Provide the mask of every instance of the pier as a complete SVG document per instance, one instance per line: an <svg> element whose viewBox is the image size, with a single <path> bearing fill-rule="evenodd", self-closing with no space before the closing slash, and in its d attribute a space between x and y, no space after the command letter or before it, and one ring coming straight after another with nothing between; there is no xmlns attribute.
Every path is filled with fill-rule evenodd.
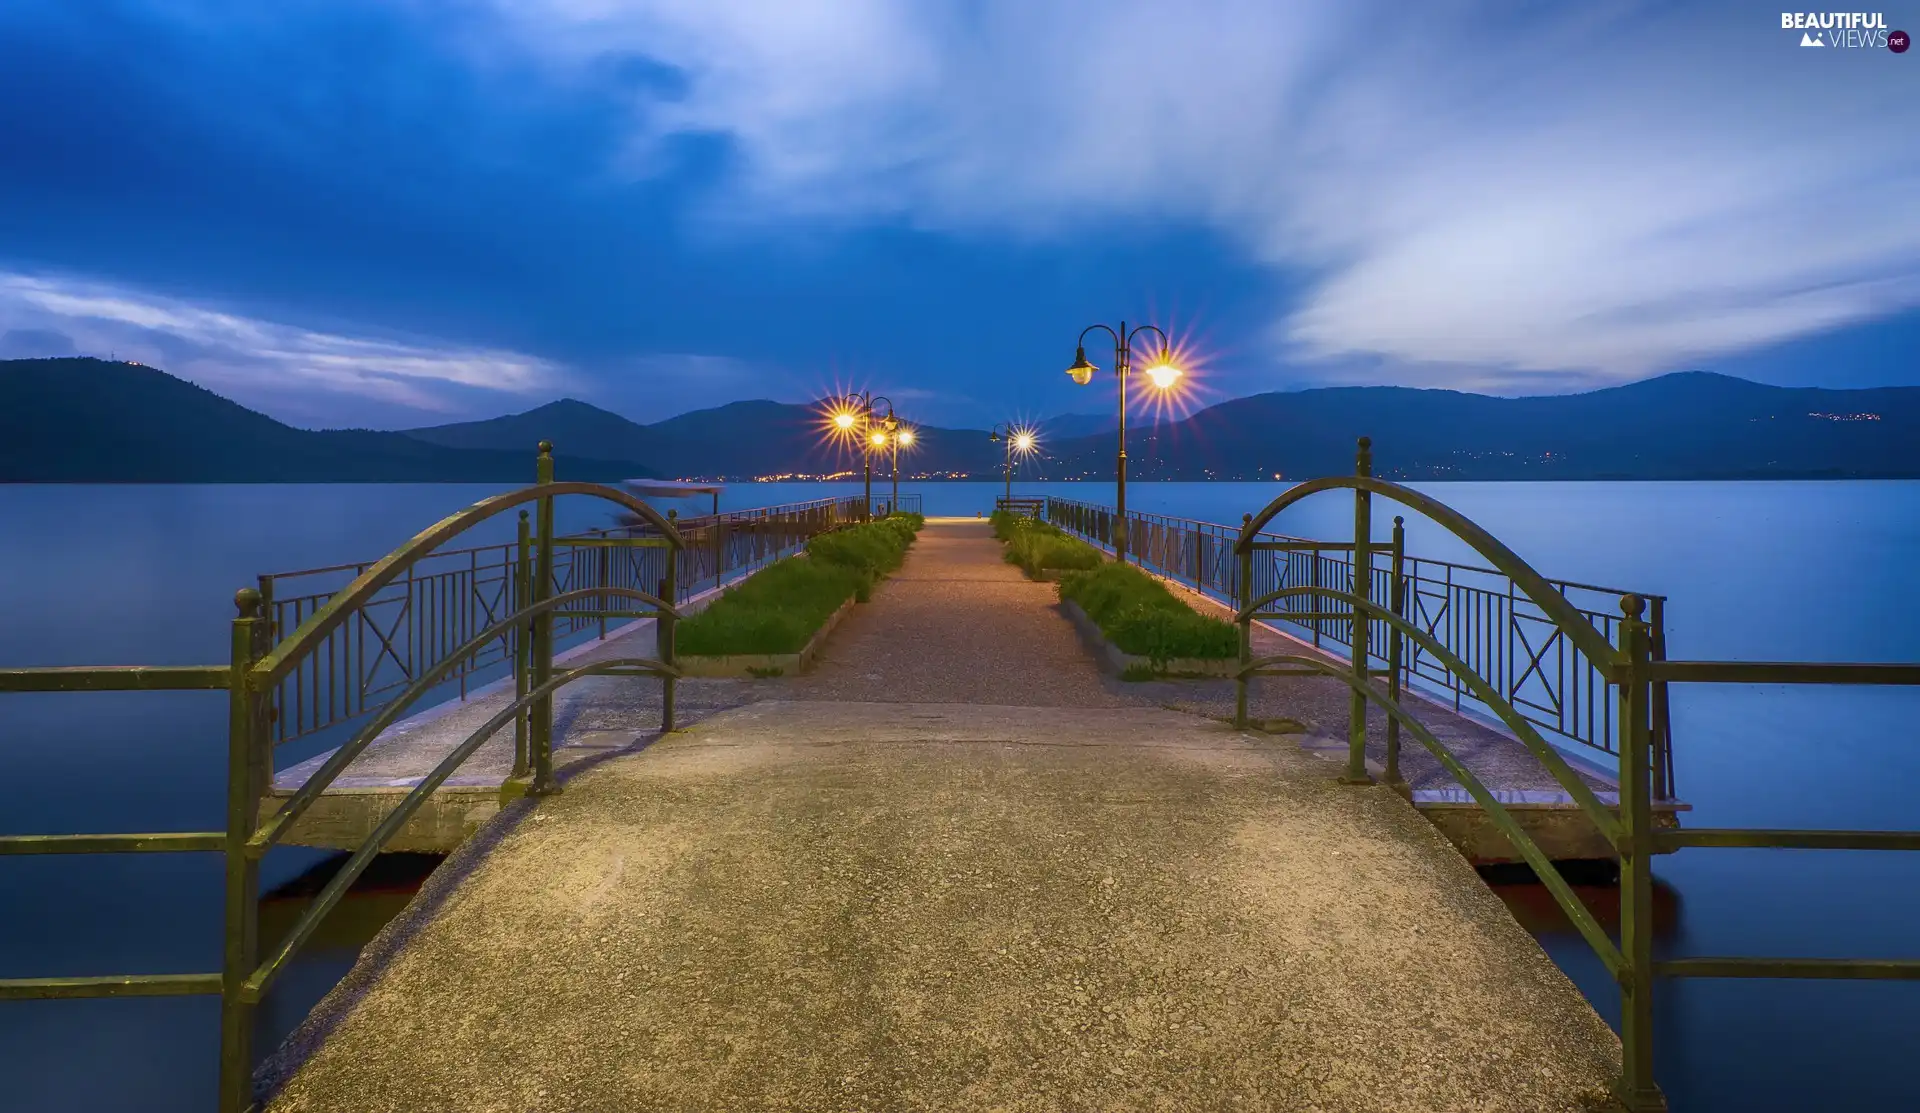
<svg viewBox="0 0 1920 1113"><path fill-rule="evenodd" d="M1233 528L1051 501L1022 508L1130 559L1237 627L1239 654L1212 680L1114 676L1047 584L1008 564L984 520L929 519L904 560L826 634L810 668L792 675L709 680L683 674L676 630L729 585L875 513L871 498L678 519L617 488L556 480L544 445L534 486L480 501L375 562L265 577L239 594L228 665L0 670L0 691L225 690L230 710L228 825L222 831L0 837L0 854L217 851L227 864L226 960L218 973L65 976L0 980L0 998L214 993L222 999L221 1110L1005 1109L1660 1110L1650 1009L1656 976L1914 978L1920 961L1738 957L1653 960L1650 858L1695 846L1920 849L1916 833L1692 829L1673 785L1664 688L1675 683L1920 684L1920 665L1669 661L1656 599L1549 580L1441 502L1370 475L1364 441L1355 474L1301 483ZM452 854L284 1046L252 1047L254 1007L375 854L404 848ZM1529 864L1622 989L1618 1037L1495 898L1473 866L1519 860ZM353 851L285 939L258 938L258 862L282 843ZM1397 502L1462 539L1486 564L1440 566L1372 536L1372 499ZM1264 530L1286 505L1328 492L1355 500L1352 540L1288 538ZM1622 907L1617 939L1572 894L1555 863L1617 862ZM602 500L630 516L622 528L556 537L552 505L562 495ZM454 548L476 524L518 512L515 543ZM325 737L337 747L276 769L276 746Z"/></svg>

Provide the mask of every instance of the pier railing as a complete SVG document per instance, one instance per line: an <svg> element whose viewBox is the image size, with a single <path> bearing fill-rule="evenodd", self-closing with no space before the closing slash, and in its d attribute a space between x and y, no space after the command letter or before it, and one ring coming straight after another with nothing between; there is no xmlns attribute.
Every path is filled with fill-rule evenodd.
<svg viewBox="0 0 1920 1113"><path fill-rule="evenodd" d="M901 493L896 500L890 493L884 496L876 494L871 501L871 513L875 516L884 516L889 513L918 514L922 513L923 497L920 493Z"/></svg>
<svg viewBox="0 0 1920 1113"><path fill-rule="evenodd" d="M454 652L507 613L533 573L533 528L522 510L516 542L439 550L425 555L362 604L281 682L273 694L272 729L276 743L300 738L366 715L424 674L452 662L443 683L465 698L472 683L504 672L516 653L516 633L509 630L474 654L453 657ZM814 535L860 520L861 497L840 497L684 518L668 513L685 545L679 554L678 602L723 580L799 550ZM669 552L658 531L642 520L554 538L551 591L564 594L591 589L658 591ZM374 564L368 561L259 576L263 611L275 639L285 637L329 603L337 591ZM555 637L560 645L591 632L606 637L610 621L593 597L577 597L555 612Z"/></svg>
<svg viewBox="0 0 1920 1113"><path fill-rule="evenodd" d="M1232 545L1240 648L1235 723L1247 728L1249 686L1258 675L1311 674L1342 682L1351 690L1347 760L1342 783L1374 784L1366 753L1368 715L1376 707L1388 717L1382 778L1400 791L1399 740L1409 734L1462 786L1530 867L1621 989L1622 1068L1614 1092L1630 1113L1664 1113L1667 1107L1653 1072L1653 997L1655 977L1732 977L1920 980L1920 959L1773 958L1752 956L1655 958L1652 949L1652 861L1655 854L1696 847L1920 850L1920 832L1762 829L1660 829L1652 811L1660 760L1654 749L1657 686L1673 683L1920 685L1920 664L1795 663L1671 661L1657 657L1645 599L1631 593L1619 599L1619 621L1604 628L1567 598L1566 586L1544 577L1474 522L1430 496L1371 476L1371 442L1361 437L1354 476L1317 479L1297 485L1245 520ZM1619 791L1617 807L1604 804L1512 700L1430 629L1414 620L1413 594L1405 570L1403 521L1395 520L1384 603L1374 576L1351 576L1351 568L1374 568L1373 497L1398 502L1447 530L1505 577L1597 671L1618 710L1612 721ZM1403 704L1404 660L1422 650L1444 667L1536 757L1619 857L1621 929L1617 945L1499 798ZM1280 511L1312 495L1341 489L1354 492L1353 558L1345 584L1285 583L1261 588L1255 569L1261 554L1297 552L1302 542L1261 532ZM1257 657L1252 653L1251 624L1260 619L1339 621L1349 622L1346 663L1307 650ZM1375 668L1374 632L1384 625L1386 668Z"/></svg>
<svg viewBox="0 0 1920 1113"><path fill-rule="evenodd" d="M0 669L0 693L194 690L225 691L229 698L225 829L179 832L0 836L0 856L85 853L220 852L225 864L222 965L218 972L0 978L0 1000L199 995L221 997L218 1113L245 1113L254 1107L252 1045L256 1010L273 982L377 855L457 768L510 722L518 726L512 777L503 791L537 796L559 791L553 763L553 695L585 676L652 676L662 683L662 731L674 727L680 556L689 545L671 519L619 488L554 481L551 446L542 441L534 486L483 500L427 529L382 559L365 566L295 627L276 638L259 589L247 586L236 594L229 663L203 666L104 666ZM417 566L474 525L531 502L537 514L521 568L492 621L428 663L423 658L414 675L271 816L261 820L262 802L273 778L273 697L303 665L336 644L334 636L394 583L417 574ZM330 784L386 729L467 661L503 639L512 642L517 697L448 754L389 812L264 960L259 939L259 863ZM554 577L561 540L553 534L553 504L558 496L596 497L631 511L639 525L599 543L659 552L658 591L602 583L564 590ZM628 656L555 671L556 626L562 613L580 618L655 619L652 656Z"/></svg>
<svg viewBox="0 0 1920 1113"><path fill-rule="evenodd" d="M1616 704L1600 663L1589 659L1507 575L1485 566L1409 555L1401 548L1370 549L1368 563L1374 598L1385 598L1398 566L1408 597L1408 617L1491 683L1528 721L1560 741L1614 755ZM1046 500L1046 520L1110 551L1116 528L1126 529L1126 551L1135 563L1227 603L1239 598L1241 568L1234 549L1241 527L1129 511L1123 525L1110 507L1049 496ZM1250 570L1255 595L1295 586L1350 589L1354 576L1353 544L1263 532ZM1620 599L1632 594L1649 601L1654 659L1665 658L1665 597L1564 580L1546 581L1615 647L1621 632ZM1272 616L1318 647L1353 648L1352 608L1343 601L1289 596ZM1444 696L1456 708L1492 713L1442 661L1416 643L1398 664L1402 683ZM1675 797L1670 719L1664 681L1654 692L1655 793L1661 800ZM1368 645L1388 645L1386 622L1371 620ZM1376 665L1387 665L1382 649L1371 654Z"/></svg>

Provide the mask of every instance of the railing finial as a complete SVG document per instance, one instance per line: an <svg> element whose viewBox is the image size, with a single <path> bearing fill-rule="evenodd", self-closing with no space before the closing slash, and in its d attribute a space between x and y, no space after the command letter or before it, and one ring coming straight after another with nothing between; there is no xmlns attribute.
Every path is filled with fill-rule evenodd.
<svg viewBox="0 0 1920 1113"><path fill-rule="evenodd" d="M551 456L553 448L552 442L545 440L541 440L538 444L538 451L541 456Z"/></svg>
<svg viewBox="0 0 1920 1113"><path fill-rule="evenodd" d="M1357 442L1356 465L1356 475L1370 476L1372 472L1372 443L1369 436L1360 436Z"/></svg>
<svg viewBox="0 0 1920 1113"><path fill-rule="evenodd" d="M1646 600L1638 594L1630 593L1621 597L1620 604L1622 612L1630 619L1639 620L1643 615L1646 605Z"/></svg>
<svg viewBox="0 0 1920 1113"><path fill-rule="evenodd" d="M235 592L234 601L240 617L245 618L253 618L258 616L262 600L262 596L258 589L253 587L245 587Z"/></svg>

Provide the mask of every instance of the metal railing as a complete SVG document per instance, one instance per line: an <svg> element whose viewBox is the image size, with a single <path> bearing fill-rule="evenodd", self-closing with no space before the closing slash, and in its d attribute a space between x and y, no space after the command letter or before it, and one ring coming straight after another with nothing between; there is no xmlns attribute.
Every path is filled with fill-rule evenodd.
<svg viewBox="0 0 1920 1113"><path fill-rule="evenodd" d="M291 741L361 717L425 673L453 660L444 682L464 699L472 683L506 671L517 649L511 630L470 656L449 656L508 612L532 573L532 526L522 510L516 542L429 552L362 604L280 683L273 695L272 728L275 742ZM679 601L728 577L797 551L814 535L860 520L861 497L840 497L681 519L667 514L685 545L679 556ZM593 589L659 590L668 550L658 532L645 522L636 522L554 538L552 590L558 594ZM327 604L341 587L374 565L369 561L259 576L258 587L273 635L284 638ZM555 612L555 636L562 645L591 631L605 638L610 622L593 598L579 598Z"/></svg>
<svg viewBox="0 0 1920 1113"><path fill-rule="evenodd" d="M1371 442L1360 439L1355 476L1318 479L1297 485L1246 520L1233 542L1240 651L1235 723L1248 726L1248 684L1257 675L1310 674L1340 680L1352 691L1344 784L1373 784L1365 756L1368 709L1378 707L1389 717L1383 777L1398 788L1400 734L1408 733L1460 783L1527 863L1611 974L1620 990L1622 1063L1614 1094L1631 1113L1663 1113L1668 1106L1653 1076L1653 981L1655 977L1744 977L1920 980L1920 959L1697 957L1655 960L1652 954L1652 856L1689 847L1920 850L1920 832L1759 829L1659 829L1652 814L1661 757L1655 752L1656 691L1667 683L1920 685L1920 664L1778 663L1669 661L1654 656L1656 633L1640 595L1624 595L1610 633L1566 597L1565 585L1546 579L1479 526L1434 498L1371 476ZM1617 706L1613 724L1619 788L1618 807L1604 805L1512 700L1414 617L1411 578L1405 570L1403 524L1396 518L1384 606L1373 576L1352 577L1334 586L1297 583L1258 588L1255 564L1261 552L1289 552L1299 543L1259 532L1276 514L1304 498L1335 489L1354 492L1353 568L1374 568L1371 501L1375 494L1412 509L1444 528L1490 563L1599 674ZM1401 704L1408 649L1430 654L1535 755L1620 859L1620 940L1617 946L1512 814L1459 757ZM1305 607L1349 623L1349 661L1343 665L1303 651L1256 658L1251 650L1251 624L1260 619L1297 620ZM1385 629L1386 669L1374 668L1373 631Z"/></svg>
<svg viewBox="0 0 1920 1113"><path fill-rule="evenodd" d="M892 512L907 514L922 514L923 496L918 493L903 493L898 496L897 504L890 496L885 497L875 496L871 503L871 512L874 517L882 517Z"/></svg>
<svg viewBox="0 0 1920 1113"><path fill-rule="evenodd" d="M594 675L656 676L663 684L662 731L672 730L675 718L678 556L689 544L667 517L617 487L553 481L551 446L542 442L534 486L481 501L430 528L358 574L276 643L260 591L249 586L237 593L228 664L180 667L115 666L0 669L0 692L225 690L229 696L226 822L222 831L0 836L0 855L218 851L225 860L222 970L212 973L0 979L0 1000L216 994L221 997L219 1111L238 1113L253 1108L253 1016L269 987L375 857L442 783L486 741L510 722L517 726L514 765L507 789L534 796L560 791L553 769L553 693L575 680ZM497 618L427 664L269 818L261 820L262 803L272 780L274 744L270 723L275 693L391 584L402 581L450 539L484 520L531 501L538 514L521 575L499 606ZM265 960L259 952L259 862L340 773L388 727L468 660L504 640L512 644L517 697L447 755L386 815ZM658 593L603 583L570 590L557 589L554 574L561 543L553 534L553 503L561 494L597 497L628 509L647 527L604 543L661 550ZM554 666L555 628L562 613L587 618L656 619L654 656L606 660L556 673Z"/></svg>
<svg viewBox="0 0 1920 1113"><path fill-rule="evenodd" d="M1616 708L1601 670L1503 572L1482 566L1407 555L1401 548L1369 550L1373 597L1385 598L1398 560L1409 597L1408 617L1486 679L1534 725L1562 741L1613 754ZM1136 563L1227 603L1239 597L1241 571L1234 550L1240 527L1130 511L1126 519L1127 552ZM1256 596L1291 586L1352 588L1354 545L1262 532L1250 573ZM1352 607L1341 601L1290 596L1272 619L1292 626L1317 647L1352 647ZM1402 682L1447 697L1455 708L1492 714L1448 667L1417 644L1399 664ZM1622 624L1617 602L1630 592L1565 580L1546 581L1614 646ZM1046 499L1046 520L1110 551L1118 521L1109 507L1052 497ZM1670 721L1664 682L1655 691L1656 796L1666 800L1675 796ZM1654 659L1665 658L1664 596L1639 594L1650 602ZM1371 621L1369 645L1387 645L1386 622ZM1370 656L1378 666L1387 663L1378 651Z"/></svg>
<svg viewBox="0 0 1920 1113"><path fill-rule="evenodd" d="M1006 511L1025 517L1040 518L1050 500L1035 498L1015 498L997 497L995 501L995 512Z"/></svg>

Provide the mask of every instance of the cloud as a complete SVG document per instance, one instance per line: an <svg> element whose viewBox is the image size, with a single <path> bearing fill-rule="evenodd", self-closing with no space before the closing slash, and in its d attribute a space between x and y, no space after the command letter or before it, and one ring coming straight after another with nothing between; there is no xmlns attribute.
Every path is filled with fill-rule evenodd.
<svg viewBox="0 0 1920 1113"><path fill-rule="evenodd" d="M613 59L641 58L676 69L684 80L670 95L632 89L631 170L656 174L684 136L724 136L733 155L733 178L708 211L735 221L907 221L928 229L1051 237L1105 220L1154 217L1209 225L1299 285L1297 297L1276 309L1275 341L1292 353L1624 378L1920 306L1920 148L1899 138L1895 107L1912 94L1905 59L1883 50L1799 51L1797 38L1753 6L1424 4L1242 0L963 3L928 0L494 0L503 39L573 81Z"/></svg>
<svg viewBox="0 0 1920 1113"><path fill-rule="evenodd" d="M328 332L229 313L184 301L79 279L0 271L0 329L8 355L16 358L77 353L131 359L156 366L249 405L259 405L279 416L328 424L402 423L424 416L467 414L485 397L546 395L569 384L563 368L547 360L510 351L456 347Z"/></svg>

